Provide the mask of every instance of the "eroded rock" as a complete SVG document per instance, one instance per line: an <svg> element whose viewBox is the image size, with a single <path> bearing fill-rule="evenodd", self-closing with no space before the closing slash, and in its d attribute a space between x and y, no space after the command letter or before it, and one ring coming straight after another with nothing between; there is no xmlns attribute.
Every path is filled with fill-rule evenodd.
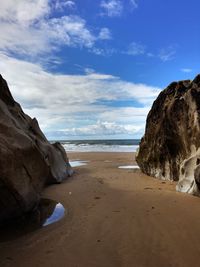
<svg viewBox="0 0 200 267"><path fill-rule="evenodd" d="M199 195L200 183L200 110L200 74L193 81L187 80L178 82L174 82L161 92L153 104L147 118L145 134L141 141L139 150L136 159L138 164L143 172L151 176L162 179L178 181L177 190L183 192Z"/></svg>
<svg viewBox="0 0 200 267"><path fill-rule="evenodd" d="M0 223L15 216L19 216L35 207L39 201L41 192L43 188L46 184L59 183L68 176L72 174L72 170L70 166L65 152L62 146L58 143L51 145L46 138L40 129L36 119L32 119L24 113L19 104L14 100L4 79L0 75Z"/></svg>

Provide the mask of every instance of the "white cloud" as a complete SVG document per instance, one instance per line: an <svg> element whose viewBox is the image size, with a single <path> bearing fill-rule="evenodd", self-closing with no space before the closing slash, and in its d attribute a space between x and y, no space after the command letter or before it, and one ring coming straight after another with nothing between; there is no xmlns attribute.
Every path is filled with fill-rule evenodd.
<svg viewBox="0 0 200 267"><path fill-rule="evenodd" d="M162 48L159 53L159 55L158 55L160 59L164 62L166 62L174 59L176 52L176 50L174 46L170 46L166 48Z"/></svg>
<svg viewBox="0 0 200 267"><path fill-rule="evenodd" d="M82 46L91 47L94 43L96 38L95 37L86 27L86 21L77 16L64 16L60 18L54 18L45 22L41 23L41 27L42 31L46 32L49 37L50 41L52 41L55 45L55 42L60 42L58 43L63 44L71 46Z"/></svg>
<svg viewBox="0 0 200 267"><path fill-rule="evenodd" d="M52 10L56 8L72 7L74 2L70 1L58 0L51 2L47 0L4 0L0 5L0 23L1 29L0 50L7 54L16 53L21 56L25 56L34 57L45 53L46 54L59 49L63 46L92 48L99 39L104 40L112 38L109 29L105 28L100 29L100 33L95 33L90 30L85 20L78 16L74 16L70 15L66 16L52 17Z"/></svg>
<svg viewBox="0 0 200 267"><path fill-rule="evenodd" d="M138 4L136 0L130 0L130 2L131 4L134 9L138 7Z"/></svg>
<svg viewBox="0 0 200 267"><path fill-rule="evenodd" d="M100 14L103 16L114 17L120 17L123 13L128 12L130 12L137 8L138 8L138 4L137 0L124 0L126 1L118 0L101 0L100 6L102 11Z"/></svg>
<svg viewBox="0 0 200 267"><path fill-rule="evenodd" d="M94 124L91 124L84 127L80 127L69 129L63 129L59 131L61 132L67 136L93 136L106 136L125 135L132 135L132 136L139 133L144 130L144 127L140 126L117 124L116 122L98 121Z"/></svg>
<svg viewBox="0 0 200 267"><path fill-rule="evenodd" d="M53 7L58 10L63 11L68 8L70 9L74 9L76 6L75 2L73 1L59 0L55 0L54 4L53 2Z"/></svg>
<svg viewBox="0 0 200 267"><path fill-rule="evenodd" d="M105 48L91 47L93 48L88 51L99 56L109 57L118 52L117 51L115 48Z"/></svg>
<svg viewBox="0 0 200 267"><path fill-rule="evenodd" d="M149 58L155 59L155 58L159 59L164 62L166 62L174 59L176 54L176 46L169 46L165 48L159 49L161 50L157 53L152 53L150 50L149 52L147 46L140 43L134 42L133 42L127 47L129 48L121 53L126 54L133 56L136 56L143 55ZM181 70L186 72L191 69L181 69Z"/></svg>
<svg viewBox="0 0 200 267"><path fill-rule="evenodd" d="M2 0L0 6L0 21L8 22L14 22L21 25L26 24L26 25L36 21L44 17L49 14L50 10L48 0Z"/></svg>
<svg viewBox="0 0 200 267"><path fill-rule="evenodd" d="M90 74L95 73L95 70L91 68L84 68L84 70L86 74Z"/></svg>
<svg viewBox="0 0 200 267"><path fill-rule="evenodd" d="M100 5L103 10L102 15L106 15L110 17L117 17L121 16L121 15L123 11L123 6L121 1L117 0L102 0Z"/></svg>
<svg viewBox="0 0 200 267"><path fill-rule="evenodd" d="M1 22L1 33L2 35L0 39L0 50L5 52L9 51L17 53L24 55L36 55L49 52L53 50L58 49L61 45L85 47L89 48L93 46L95 42L96 38L86 27L86 22L79 17L75 16L65 16L58 18L53 18L48 20L44 20L37 24L29 27L13 23Z"/></svg>
<svg viewBox="0 0 200 267"><path fill-rule="evenodd" d="M105 56L106 55L105 50L101 48L94 47L88 51L90 51L90 52L99 56Z"/></svg>
<svg viewBox="0 0 200 267"><path fill-rule="evenodd" d="M133 42L129 45L129 46L126 52L125 53L129 55L135 56L138 55L142 55L146 53L146 47L143 45L139 43Z"/></svg>
<svg viewBox="0 0 200 267"><path fill-rule="evenodd" d="M193 70L189 68L182 68L181 71L185 73L191 73Z"/></svg>
<svg viewBox="0 0 200 267"><path fill-rule="evenodd" d="M84 75L64 75L54 74L46 71L39 65L19 60L0 54L0 71L9 84L11 90L16 100L21 103L26 112L32 117L37 117L42 128L46 133L50 133L54 131L68 128L69 132L73 128L88 127L88 125L94 125L96 121L107 122L106 127L107 134L109 125L123 125L126 130L127 125L132 125L135 127L144 127L146 116L149 109L153 101L157 96L161 89L142 84L135 84L130 82L124 81L119 78L112 75L89 72ZM126 106L126 101L132 101L133 106L128 108ZM117 109L116 103L119 101L125 105Z"/></svg>
<svg viewBox="0 0 200 267"><path fill-rule="evenodd" d="M103 40L107 40L112 39L111 33L109 29L107 28L102 28L100 31L99 35L99 39Z"/></svg>

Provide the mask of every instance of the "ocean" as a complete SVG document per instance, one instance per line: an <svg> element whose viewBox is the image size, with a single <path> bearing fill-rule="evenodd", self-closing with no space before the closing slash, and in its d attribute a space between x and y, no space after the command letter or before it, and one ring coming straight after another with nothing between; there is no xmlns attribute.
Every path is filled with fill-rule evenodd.
<svg viewBox="0 0 200 267"><path fill-rule="evenodd" d="M59 141L64 147L67 153L68 152L117 152L136 152L137 149L139 145L140 140L138 139L118 140L114 139L116 140L65 140Z"/></svg>

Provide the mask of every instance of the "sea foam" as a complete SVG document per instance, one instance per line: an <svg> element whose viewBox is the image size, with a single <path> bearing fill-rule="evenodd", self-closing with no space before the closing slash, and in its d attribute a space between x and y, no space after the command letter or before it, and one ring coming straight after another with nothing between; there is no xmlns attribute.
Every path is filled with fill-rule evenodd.
<svg viewBox="0 0 200 267"><path fill-rule="evenodd" d="M136 152L137 149L139 145L139 140L85 140L81 141L63 141L61 142L65 149L67 153L72 152Z"/></svg>

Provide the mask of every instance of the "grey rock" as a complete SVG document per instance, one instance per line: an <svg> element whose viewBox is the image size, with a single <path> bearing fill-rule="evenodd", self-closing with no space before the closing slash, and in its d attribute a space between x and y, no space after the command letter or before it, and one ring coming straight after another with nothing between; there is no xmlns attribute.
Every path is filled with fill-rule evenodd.
<svg viewBox="0 0 200 267"><path fill-rule="evenodd" d="M63 180L73 172L69 164L64 148L58 143L50 144L40 129L36 118L32 119L27 115L23 111L19 104L14 100L5 81L0 74L0 223L34 209L39 202L41 193L45 185L55 183L59 183Z"/></svg>
<svg viewBox="0 0 200 267"><path fill-rule="evenodd" d="M141 141L136 160L142 171L148 175L161 179L178 181L176 188L179 191L199 195L200 183L200 98L200 74L192 81L188 80L171 83L166 89L161 92L155 101L148 115L146 125L145 134Z"/></svg>

